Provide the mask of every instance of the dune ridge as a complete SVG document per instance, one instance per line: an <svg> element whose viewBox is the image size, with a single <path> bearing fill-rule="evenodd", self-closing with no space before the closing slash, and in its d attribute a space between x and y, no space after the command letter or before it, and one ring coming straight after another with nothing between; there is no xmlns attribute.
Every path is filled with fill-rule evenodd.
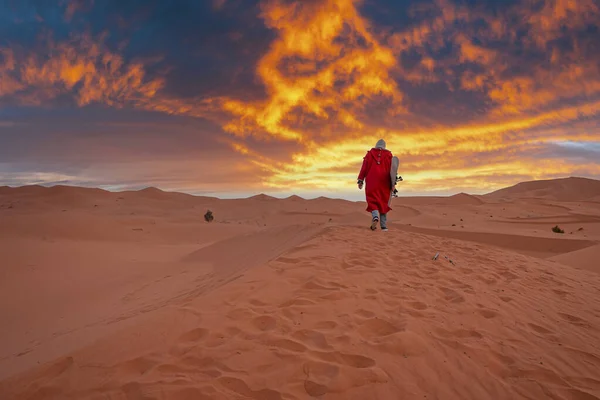
<svg viewBox="0 0 600 400"><path fill-rule="evenodd" d="M534 198L548 199L558 201L574 201L593 200L597 199L600 191L600 181L588 178L574 177L567 178L522 182L510 187L501 189L484 195L489 198Z"/></svg>

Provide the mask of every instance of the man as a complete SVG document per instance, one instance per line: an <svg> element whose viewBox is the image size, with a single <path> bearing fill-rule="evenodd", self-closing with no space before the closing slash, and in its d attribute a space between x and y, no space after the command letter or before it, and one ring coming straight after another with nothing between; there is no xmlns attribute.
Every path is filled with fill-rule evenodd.
<svg viewBox="0 0 600 400"><path fill-rule="evenodd" d="M358 188L362 189L366 178L366 186L365 190L367 205L367 211L371 212L372 216L371 231L376 229L379 222L383 231L387 231L387 213L392 209L389 207L393 189L390 176L391 165L393 156L391 151L387 150L385 141L381 139L377 142L375 147L368 151L363 160L362 167L358 176Z"/></svg>

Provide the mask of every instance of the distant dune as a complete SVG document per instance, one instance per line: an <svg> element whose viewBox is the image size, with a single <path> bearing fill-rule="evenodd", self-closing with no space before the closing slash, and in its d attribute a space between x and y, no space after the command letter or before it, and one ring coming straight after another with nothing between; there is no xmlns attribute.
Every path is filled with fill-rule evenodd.
<svg viewBox="0 0 600 400"><path fill-rule="evenodd" d="M264 194L260 194L249 197L249 199L253 200L268 201L279 200L278 198Z"/></svg>
<svg viewBox="0 0 600 400"><path fill-rule="evenodd" d="M264 194L242 199L222 199L169 192L155 188L117 192L68 186L0 188L0 400L107 399L322 399L326 400L367 399L600 399L600 339L600 210L598 180L570 179L525 183L480 197L462 193L447 197L402 197L393 199L388 232L372 231L364 203L322 197L308 200L295 195L282 200ZM210 224L202 217L209 208L215 216ZM564 233L552 231L557 224Z"/></svg>
<svg viewBox="0 0 600 400"><path fill-rule="evenodd" d="M449 197L447 204L458 205L480 205L485 202L476 196L464 193L460 193Z"/></svg>
<svg viewBox="0 0 600 400"><path fill-rule="evenodd" d="M507 199L528 198L535 198L559 201L576 201L597 200L600 196L600 181L586 178L572 177L560 179L544 180L525 182L487 194L485 198L496 199L503 198Z"/></svg>
<svg viewBox="0 0 600 400"><path fill-rule="evenodd" d="M478 196L462 193L461 193L450 196L400 196L398 202L407 205L423 205L427 204L432 205L436 204L439 205L480 205L485 202Z"/></svg>
<svg viewBox="0 0 600 400"><path fill-rule="evenodd" d="M283 200L294 201L302 201L306 199L296 195L292 195L288 197Z"/></svg>

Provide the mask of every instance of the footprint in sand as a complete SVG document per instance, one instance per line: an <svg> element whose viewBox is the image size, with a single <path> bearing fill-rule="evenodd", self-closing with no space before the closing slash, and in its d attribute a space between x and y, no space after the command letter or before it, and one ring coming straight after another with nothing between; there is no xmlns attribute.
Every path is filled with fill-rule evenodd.
<svg viewBox="0 0 600 400"><path fill-rule="evenodd" d="M305 330L300 330L291 335L292 337L297 340L308 346L315 348L322 349L326 350L332 348L328 343L327 338L322 333L317 331L304 329Z"/></svg>
<svg viewBox="0 0 600 400"><path fill-rule="evenodd" d="M481 310L477 310L479 314L483 316L484 318L489 319L496 317L499 314L496 311L488 309L479 309Z"/></svg>
<svg viewBox="0 0 600 400"><path fill-rule="evenodd" d="M310 290L322 290L326 291L339 290L339 287L328 287L311 280L304 285L304 288Z"/></svg>
<svg viewBox="0 0 600 400"><path fill-rule="evenodd" d="M302 298L298 298L292 299L285 302L279 305L279 308L286 308L292 306L306 306L318 304L314 301L309 299Z"/></svg>
<svg viewBox="0 0 600 400"><path fill-rule="evenodd" d="M254 399L267 400L278 400L282 399L281 393L277 391L269 389L264 389L255 391L251 389L245 381L234 377L223 376L217 379L217 382L222 386L228 390L242 396L246 398Z"/></svg>
<svg viewBox="0 0 600 400"><path fill-rule="evenodd" d="M443 292L444 296L444 300L448 301L452 303L460 303L465 301L464 297L457 292L455 290L444 287L440 287L439 289Z"/></svg>
<svg viewBox="0 0 600 400"><path fill-rule="evenodd" d="M377 337L382 337L394 334L401 331L405 329L405 324L395 323L390 322L384 319L376 318L372 318L362 323L358 331L362 336L366 338Z"/></svg>
<svg viewBox="0 0 600 400"><path fill-rule="evenodd" d="M505 278L507 283L511 281L519 278L519 276L513 273L508 271L504 271L499 274Z"/></svg>
<svg viewBox="0 0 600 400"><path fill-rule="evenodd" d="M285 264L296 264L302 261L296 258L282 257L278 257L275 261Z"/></svg>
<svg viewBox="0 0 600 400"><path fill-rule="evenodd" d="M123 393L127 399L140 398L144 398L145 393L144 392L142 384L138 382L129 382L124 384L123 384L120 388Z"/></svg>
<svg viewBox="0 0 600 400"><path fill-rule="evenodd" d="M365 318L371 318L375 317L376 314L370 311L364 309L360 309L354 313L356 314L354 315Z"/></svg>
<svg viewBox="0 0 600 400"><path fill-rule="evenodd" d="M506 296L500 296L499 298L504 302L510 302L514 299L513 298Z"/></svg>
<svg viewBox="0 0 600 400"><path fill-rule="evenodd" d="M343 285L332 281L328 281L327 284L332 287L342 289L348 289L348 286Z"/></svg>
<svg viewBox="0 0 600 400"><path fill-rule="evenodd" d="M160 359L154 355L147 355L128 360L119 364L118 364L117 368L119 372L125 375L141 375L147 372L160 364Z"/></svg>
<svg viewBox="0 0 600 400"><path fill-rule="evenodd" d="M589 326L589 323L585 320L581 318L569 314L563 313L558 313L559 316L563 319L572 324L577 326L581 326L586 327L584 326Z"/></svg>
<svg viewBox="0 0 600 400"><path fill-rule="evenodd" d="M329 300L340 300L351 297L351 295L346 291L338 291L336 292L330 293L319 297L320 299Z"/></svg>
<svg viewBox="0 0 600 400"><path fill-rule="evenodd" d="M493 356L501 363L506 366L509 366L514 364L515 363L515 359L511 357L494 350L491 350L490 353Z"/></svg>
<svg viewBox="0 0 600 400"><path fill-rule="evenodd" d="M426 315L421 312L417 310L409 309L405 311L405 312L413 317L418 318L424 318L425 316Z"/></svg>
<svg viewBox="0 0 600 400"><path fill-rule="evenodd" d="M546 335L548 334L552 334L553 332L539 325L531 323L528 323L529 327L532 328L535 332Z"/></svg>
<svg viewBox="0 0 600 400"><path fill-rule="evenodd" d="M553 292L562 298L568 297L567 296L572 293L566 291L554 289Z"/></svg>
<svg viewBox="0 0 600 400"><path fill-rule="evenodd" d="M419 289L423 286L420 282L414 281L408 281L404 286L410 287L415 289Z"/></svg>
<svg viewBox="0 0 600 400"><path fill-rule="evenodd" d="M215 398L216 393L212 387L205 387L201 388L193 387L185 387L183 388L177 388L170 392L168 394L166 397L178 400L209 400Z"/></svg>
<svg viewBox="0 0 600 400"><path fill-rule="evenodd" d="M203 328L196 328L181 335L179 339L180 342L195 342L200 340L204 338L208 335L208 330Z"/></svg>
<svg viewBox="0 0 600 400"><path fill-rule="evenodd" d="M201 372L206 375L217 377L222 375L221 371L226 372L232 372L232 370L227 367L223 364L217 361L211 357L201 357L191 354L185 356L178 359L176 366L176 368L186 367L190 367L196 370Z"/></svg>
<svg viewBox="0 0 600 400"><path fill-rule="evenodd" d="M412 301L414 302L408 302L407 304L414 309L419 310L426 310L428 307L425 303L417 301Z"/></svg>
<svg viewBox="0 0 600 400"><path fill-rule="evenodd" d="M268 304L262 301L255 299L250 299L249 302L251 305L259 307L263 307L268 305Z"/></svg>
<svg viewBox="0 0 600 400"><path fill-rule="evenodd" d="M298 342L291 340L283 338L278 338L280 339L275 339L264 341L267 346L275 347L279 349L282 349L297 353L304 352L307 350L306 346Z"/></svg>
<svg viewBox="0 0 600 400"><path fill-rule="evenodd" d="M50 366L45 369L44 376L45 378L52 379L59 377L73 366L75 365L74 358L69 356L70 357L64 357L59 359L51 364Z"/></svg>
<svg viewBox="0 0 600 400"><path fill-rule="evenodd" d="M477 278L478 280L483 282L489 285L495 284L497 281L496 279L487 277L479 276Z"/></svg>
<svg viewBox="0 0 600 400"><path fill-rule="evenodd" d="M419 356L424 354L431 348L425 340L424 336L410 331L405 331L386 337L377 347L386 353L399 355L405 358L409 356Z"/></svg>
<svg viewBox="0 0 600 400"><path fill-rule="evenodd" d="M240 320L249 319L255 315L257 315L247 308L238 308L229 312L226 316L231 319L236 320Z"/></svg>
<svg viewBox="0 0 600 400"><path fill-rule="evenodd" d="M260 316L253 319L252 321L252 325L256 328L262 331L267 331L272 330L277 326L275 318L269 316L263 315L265 316Z"/></svg>
<svg viewBox="0 0 600 400"><path fill-rule="evenodd" d="M319 321L319 322L315 324L315 328L321 330L331 330L335 329L338 325L338 323L334 321Z"/></svg>
<svg viewBox="0 0 600 400"><path fill-rule="evenodd" d="M342 262L341 266L344 270L351 271L355 271L359 272L364 271L364 268L362 264L351 262L345 260L343 261Z"/></svg>
<svg viewBox="0 0 600 400"><path fill-rule="evenodd" d="M304 387L306 393L313 397L317 397L325 395L329 389L328 387L332 380L339 376L340 368L333 364L323 362L309 361L303 365L303 370L306 376Z"/></svg>
<svg viewBox="0 0 600 400"><path fill-rule="evenodd" d="M441 337L446 338L457 338L466 339L471 338L480 339L484 336L477 331L473 329L460 329L452 331L447 330L442 328L436 328L435 330Z"/></svg>
<svg viewBox="0 0 600 400"><path fill-rule="evenodd" d="M337 351L327 352L316 352L316 351L312 353L318 358L324 361L341 365L349 366L355 368L361 369L368 368L372 367L376 365L376 360L360 355L342 353Z"/></svg>

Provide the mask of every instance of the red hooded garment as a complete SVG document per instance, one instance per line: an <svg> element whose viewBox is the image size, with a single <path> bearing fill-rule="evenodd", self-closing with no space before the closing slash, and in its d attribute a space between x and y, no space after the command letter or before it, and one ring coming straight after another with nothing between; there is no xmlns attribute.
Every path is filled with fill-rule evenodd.
<svg viewBox="0 0 600 400"><path fill-rule="evenodd" d="M391 210L389 203L391 196L392 189L391 184L390 174L392 158L392 153L388 150L380 148L373 148L364 156L362 167L359 174L358 179L365 181L365 187L367 206L367 211L379 210L380 214L385 214Z"/></svg>

